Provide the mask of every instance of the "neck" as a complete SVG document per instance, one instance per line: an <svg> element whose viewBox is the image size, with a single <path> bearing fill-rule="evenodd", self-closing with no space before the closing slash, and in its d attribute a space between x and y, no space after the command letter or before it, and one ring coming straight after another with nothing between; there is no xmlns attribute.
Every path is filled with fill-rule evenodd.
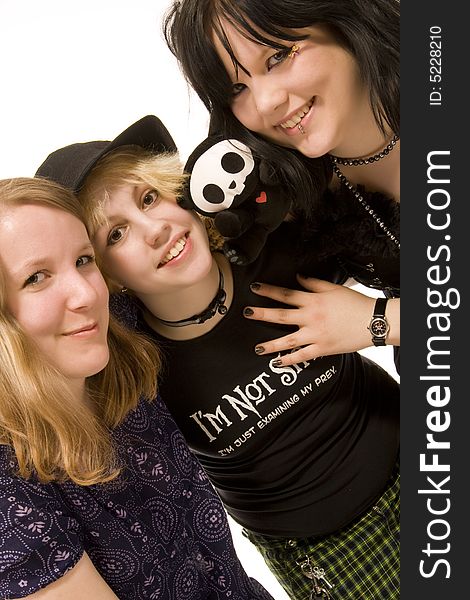
<svg viewBox="0 0 470 600"><path fill-rule="evenodd" d="M388 154L385 158L367 165L353 166L340 165L341 172L346 176L349 181L355 185L363 185L367 191L374 192L379 192L390 198L398 202L400 201L400 142L398 141L393 151Z"/></svg>
<svg viewBox="0 0 470 600"><path fill-rule="evenodd" d="M226 294L224 287L224 276L219 266L219 283L218 288L214 297L208 306L204 310L194 314L190 317L176 320L166 320L155 316L163 325L170 327L184 327L192 325L199 325L204 323L208 320L212 318L218 313L224 315L227 311L227 307L225 306Z"/></svg>
<svg viewBox="0 0 470 600"><path fill-rule="evenodd" d="M206 277L187 289L179 290L172 294L168 294L165 298L155 294L154 303L147 298L142 300L146 308L144 317L151 328L161 335L170 339L179 340L196 338L210 331L225 315L216 310L214 315L202 323L185 324L181 326L165 323L165 321L174 323L183 320L189 319L198 314L204 313L211 304L219 291L220 272L223 276L224 289L226 297L223 303L225 307L229 308L233 295L233 279L229 263L222 254L214 254L211 268Z"/></svg>
<svg viewBox="0 0 470 600"><path fill-rule="evenodd" d="M355 128L352 132L342 136L342 142L330 151L331 155L347 158L365 158L376 154L383 150L396 134L388 129L385 134L379 130L374 121L374 127Z"/></svg>
<svg viewBox="0 0 470 600"><path fill-rule="evenodd" d="M218 289L219 283L219 273L217 263L213 255L211 265L204 277L195 283L186 287L179 287L173 290L168 291L163 294L159 292L138 296L146 308L153 316L163 320L174 321L187 318L206 309L214 297Z"/></svg>
<svg viewBox="0 0 470 600"><path fill-rule="evenodd" d="M86 378L81 378L79 379L73 379L69 380L70 385L70 389L77 402L86 405L89 409L93 410L93 406L86 389Z"/></svg>
<svg viewBox="0 0 470 600"><path fill-rule="evenodd" d="M337 134L336 142L329 152L330 154L342 157L360 157L369 156L378 152L387 144L396 132L387 127L384 132L379 128L371 107L370 102L369 91L363 88L361 93L357 95L357 100L351 108L354 116L343 120Z"/></svg>
<svg viewBox="0 0 470 600"><path fill-rule="evenodd" d="M382 146L375 152L364 156L348 157L340 157L330 154L330 159L336 164L346 166L358 166L370 164L384 159L395 148L396 144L399 140L399 136L394 134L390 141L383 148Z"/></svg>
<svg viewBox="0 0 470 600"><path fill-rule="evenodd" d="M342 161L338 165L341 171L352 184L364 186L368 191L381 193L397 201L400 199L400 144L399 139L390 151L379 160L361 164L347 165ZM394 137L394 133L389 131L384 135L378 128L374 121L373 126L370 119L365 122L362 132L355 130L342 137L343 142L330 152L331 155L347 159L363 159L379 154L384 150ZM338 185L338 181L333 177L331 184L333 188Z"/></svg>

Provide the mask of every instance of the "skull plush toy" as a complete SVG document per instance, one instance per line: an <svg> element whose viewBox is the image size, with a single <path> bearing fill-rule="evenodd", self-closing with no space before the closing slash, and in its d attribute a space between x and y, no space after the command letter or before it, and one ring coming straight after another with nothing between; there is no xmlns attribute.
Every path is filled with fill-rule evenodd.
<svg viewBox="0 0 470 600"><path fill-rule="evenodd" d="M284 219L290 207L290 200L278 182L272 169L263 161L256 159L250 149L239 140L223 138L218 134L209 137L196 147L187 160L184 170L191 175L179 204L183 207L195 210L202 215L214 218L214 223L218 231L225 237L224 252L231 262L240 265L249 264L257 258L266 241L268 234L279 226Z"/></svg>

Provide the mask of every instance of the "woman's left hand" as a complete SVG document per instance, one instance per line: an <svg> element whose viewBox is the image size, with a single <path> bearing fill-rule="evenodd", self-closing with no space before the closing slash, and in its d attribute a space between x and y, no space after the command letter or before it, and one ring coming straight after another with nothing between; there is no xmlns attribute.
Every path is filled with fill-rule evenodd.
<svg viewBox="0 0 470 600"><path fill-rule="evenodd" d="M288 289L266 284L252 284L251 288L254 293L290 305L295 308L278 308L246 307L244 313L246 318L287 325L297 325L298 330L280 338L260 343L256 346L255 352L260 355L289 350L295 351L280 358L280 365L289 365L323 356L356 351L371 346L371 335L367 327L373 313L375 298L365 295L350 288L315 278L297 277L306 291Z"/></svg>

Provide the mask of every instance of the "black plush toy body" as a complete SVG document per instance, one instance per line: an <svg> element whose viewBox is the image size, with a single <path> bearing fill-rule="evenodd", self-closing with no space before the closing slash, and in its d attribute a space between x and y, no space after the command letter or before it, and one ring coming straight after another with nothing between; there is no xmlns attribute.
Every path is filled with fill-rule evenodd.
<svg viewBox="0 0 470 600"><path fill-rule="evenodd" d="M187 160L185 170L190 176L180 203L183 208L195 210L202 215L214 218L214 223L217 229L226 240L223 250L231 262L242 265L251 263L256 259L264 245L268 234L279 226L289 211L290 199L267 164L255 158L249 148L238 140L225 138L219 135L209 137L196 147Z"/></svg>

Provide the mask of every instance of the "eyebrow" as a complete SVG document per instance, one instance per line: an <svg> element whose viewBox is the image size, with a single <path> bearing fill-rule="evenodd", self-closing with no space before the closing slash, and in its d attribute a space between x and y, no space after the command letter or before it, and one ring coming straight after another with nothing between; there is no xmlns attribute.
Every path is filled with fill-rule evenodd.
<svg viewBox="0 0 470 600"><path fill-rule="evenodd" d="M102 211L105 217L105 222L100 226L100 230L104 226L108 227L112 227L122 219L121 213L112 213L109 215L105 214L105 210L103 207ZM140 199L140 194L137 193L138 188L142 186L148 186L143 181L142 184L132 184L131 194L133 203L137 204ZM109 196L107 202L109 207Z"/></svg>
<svg viewBox="0 0 470 600"><path fill-rule="evenodd" d="M121 220L121 218L119 214L110 215L110 216L105 214L104 216L105 218L103 222L99 225L98 230L102 230L104 228L108 228L112 227Z"/></svg>
<svg viewBox="0 0 470 600"><path fill-rule="evenodd" d="M46 255L32 258L21 265L16 269L13 269L12 272L13 276L21 278L28 274L34 273L35 271L40 269L43 264L50 260L50 256ZM77 254L85 253L87 252L94 253L94 249L91 241L89 241L78 248Z"/></svg>
<svg viewBox="0 0 470 600"><path fill-rule="evenodd" d="M26 273L31 273L40 268L41 264L43 264L48 259L45 257L35 257L35 258L25 262L19 268L11 270L14 276L21 277Z"/></svg>

